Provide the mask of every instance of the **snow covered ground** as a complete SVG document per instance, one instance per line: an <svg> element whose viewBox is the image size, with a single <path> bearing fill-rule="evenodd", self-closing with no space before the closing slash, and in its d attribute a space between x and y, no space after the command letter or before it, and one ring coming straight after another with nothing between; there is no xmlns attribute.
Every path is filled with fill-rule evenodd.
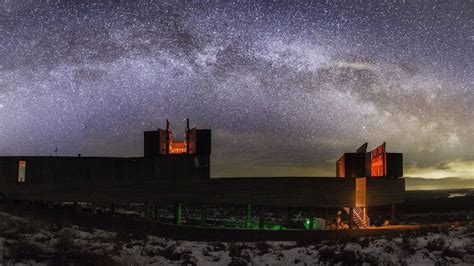
<svg viewBox="0 0 474 266"><path fill-rule="evenodd" d="M283 242L231 243L176 241L153 236L134 236L75 226L58 226L16 217L0 211L0 264L16 263L42 265L94 264L103 265L142 265L146 264L165 265L187 264L210 265L279 265L298 264L296 265L335 263L352 265L365 263L376 264L463 264L470 265L474 264L474 225L454 227L441 231L435 230L405 234L395 237L387 238L383 237L354 239L350 241L332 241L313 243Z"/></svg>

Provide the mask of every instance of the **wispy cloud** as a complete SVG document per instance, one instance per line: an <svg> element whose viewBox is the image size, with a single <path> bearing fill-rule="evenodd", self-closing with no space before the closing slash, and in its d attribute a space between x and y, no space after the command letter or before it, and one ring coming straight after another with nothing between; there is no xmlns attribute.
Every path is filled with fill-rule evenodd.
<svg viewBox="0 0 474 266"><path fill-rule="evenodd" d="M405 165L405 176L419 177L433 179L438 179L451 177L455 177L467 179L474 179L474 160L454 160L450 161L447 161L431 165L422 166L414 163Z"/></svg>
<svg viewBox="0 0 474 266"><path fill-rule="evenodd" d="M435 179L423 178L406 178L406 190L430 190L449 189L472 188L474 188L474 179L467 179L452 177Z"/></svg>

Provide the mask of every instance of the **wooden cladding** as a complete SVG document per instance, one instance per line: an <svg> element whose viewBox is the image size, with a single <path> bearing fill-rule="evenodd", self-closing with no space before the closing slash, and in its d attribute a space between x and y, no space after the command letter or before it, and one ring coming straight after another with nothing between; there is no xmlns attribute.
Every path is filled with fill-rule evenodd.
<svg viewBox="0 0 474 266"><path fill-rule="evenodd" d="M366 153L345 153L340 157L336 163L336 176L339 177L403 177L403 154L399 153L385 153L382 155L375 156L376 159L372 159L372 152Z"/></svg>
<svg viewBox="0 0 474 266"><path fill-rule="evenodd" d="M356 183L355 198L355 207L366 207L367 205L367 199L366 186L366 182L367 178L363 177L365 178L357 178L355 179Z"/></svg>
<svg viewBox="0 0 474 266"><path fill-rule="evenodd" d="M85 180L84 177L79 176L73 180L47 179L50 181L39 183L26 182L20 186L14 183L1 184L1 190L8 198L24 200L79 201L102 202L175 202L209 204L252 204L269 206L314 207L339 207L376 206L404 202L405 180L402 178L396 179L366 178L366 204L363 203L363 178L307 177L287 177L198 179L172 178L149 178L137 177L124 180L109 180L102 178Z"/></svg>
<svg viewBox="0 0 474 266"><path fill-rule="evenodd" d="M365 153L344 153L341 157L336 163L337 173L337 177L362 177L366 176L365 173Z"/></svg>
<svg viewBox="0 0 474 266"><path fill-rule="evenodd" d="M4 184L20 182L35 184L53 183L74 183L85 182L89 183L98 182L117 182L131 180L138 182L147 179L208 179L210 176L210 155L188 155L173 155L148 158L80 157L56 157L52 156L42 157L0 157L0 184ZM200 163L196 165L196 160Z"/></svg>

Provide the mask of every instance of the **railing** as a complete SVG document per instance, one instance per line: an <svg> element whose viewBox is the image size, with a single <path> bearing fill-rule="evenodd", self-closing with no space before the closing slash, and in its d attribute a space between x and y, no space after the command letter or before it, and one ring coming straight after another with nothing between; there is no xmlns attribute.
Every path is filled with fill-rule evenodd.
<svg viewBox="0 0 474 266"><path fill-rule="evenodd" d="M354 222L357 226L359 228L365 228L370 226L370 218L365 214L363 209L359 207L355 207L354 209L353 207L353 217L352 217ZM350 213L350 208L346 207L344 207L344 209L349 215ZM364 217L365 215L365 219L364 221Z"/></svg>

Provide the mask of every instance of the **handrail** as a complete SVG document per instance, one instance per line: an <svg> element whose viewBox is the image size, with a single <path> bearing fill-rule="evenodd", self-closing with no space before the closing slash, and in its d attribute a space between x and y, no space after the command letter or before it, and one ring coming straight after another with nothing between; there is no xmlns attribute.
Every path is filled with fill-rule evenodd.
<svg viewBox="0 0 474 266"><path fill-rule="evenodd" d="M366 215L364 213L362 208L358 207L354 207L353 210L353 218L356 224L359 228L363 227L367 227L370 226L370 218ZM344 207L345 211L349 214L350 213L350 209L348 207ZM365 216L365 223L364 220L364 214Z"/></svg>

